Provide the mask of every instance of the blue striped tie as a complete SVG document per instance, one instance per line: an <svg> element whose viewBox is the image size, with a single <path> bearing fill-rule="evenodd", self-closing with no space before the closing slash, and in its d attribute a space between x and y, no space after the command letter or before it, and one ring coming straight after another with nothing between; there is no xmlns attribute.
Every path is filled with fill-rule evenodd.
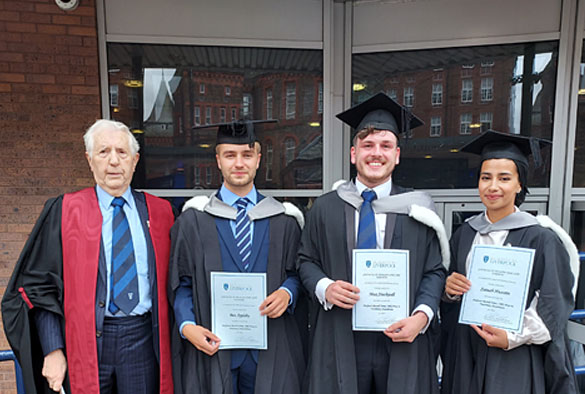
<svg viewBox="0 0 585 394"><path fill-rule="evenodd" d="M376 249L376 235L375 216L371 204L372 201L377 198L376 193L371 190L363 190L362 195L364 200L361 206L360 210L357 242L356 249Z"/></svg>
<svg viewBox="0 0 585 394"><path fill-rule="evenodd" d="M248 198L241 198L236 201L237 208L236 229L235 238L239 253L241 257L244 268L247 271L249 267L249 262L252 248L251 229L250 221L246 213L246 209L248 202Z"/></svg>
<svg viewBox="0 0 585 394"><path fill-rule="evenodd" d="M112 240L112 258L111 281L110 303L108 309L113 315L120 310L128 315L135 307L139 301L138 282L134 251L129 224L123 209L125 201L122 197L117 197L111 202L114 209L113 215Z"/></svg>

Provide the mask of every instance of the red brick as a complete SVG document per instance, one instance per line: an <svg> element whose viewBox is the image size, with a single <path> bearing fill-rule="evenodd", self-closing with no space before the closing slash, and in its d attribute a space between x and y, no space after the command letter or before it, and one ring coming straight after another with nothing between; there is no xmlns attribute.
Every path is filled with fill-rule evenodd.
<svg viewBox="0 0 585 394"><path fill-rule="evenodd" d="M42 14L60 14L64 15L66 13L58 7L54 2L49 3L51 4L35 4L35 11Z"/></svg>
<svg viewBox="0 0 585 394"><path fill-rule="evenodd" d="M97 35L97 32L95 28L90 27L68 26L68 34L79 36L85 36L92 37Z"/></svg>
<svg viewBox="0 0 585 394"><path fill-rule="evenodd" d="M27 74L26 77L27 82L33 83L48 84L54 84L55 82L55 77L54 75L46 74Z"/></svg>
<svg viewBox="0 0 585 394"><path fill-rule="evenodd" d="M20 21L26 22L37 23L51 23L51 17L50 15L42 14L31 12L21 12L20 15Z"/></svg>
<svg viewBox="0 0 585 394"><path fill-rule="evenodd" d="M69 25L80 25L81 23L81 17L72 15L53 15L52 18L52 23L56 24Z"/></svg>
<svg viewBox="0 0 585 394"><path fill-rule="evenodd" d="M11 90L11 85L6 83L0 83L0 92L10 92Z"/></svg>
<svg viewBox="0 0 585 394"><path fill-rule="evenodd" d="M95 96L99 95L99 89L98 87L84 86L72 86L72 94L87 95L95 95Z"/></svg>
<svg viewBox="0 0 585 394"><path fill-rule="evenodd" d="M15 42L21 42L22 40L22 34L13 32L0 32L0 42L4 41Z"/></svg>
<svg viewBox="0 0 585 394"><path fill-rule="evenodd" d="M57 75L56 78L56 83L58 84L75 85L81 85L85 84L85 78L84 76L74 75Z"/></svg>
<svg viewBox="0 0 585 394"><path fill-rule="evenodd" d="M23 59L23 54L19 53L11 53L4 52L0 53L0 61L13 62L22 62L24 58Z"/></svg>
<svg viewBox="0 0 585 394"><path fill-rule="evenodd" d="M38 24L37 26L37 30L39 33L48 34L61 35L65 35L66 33L66 26L58 25L42 24Z"/></svg>
<svg viewBox="0 0 585 394"><path fill-rule="evenodd" d="M80 6L74 11L72 12L76 15L87 16L95 16L95 7L92 3L92 6Z"/></svg>
<svg viewBox="0 0 585 394"><path fill-rule="evenodd" d="M85 26L90 26L95 27L96 25L96 20L95 16L90 16L86 17L82 17L81 22L82 25Z"/></svg>
<svg viewBox="0 0 585 394"><path fill-rule="evenodd" d="M0 20L5 21L9 21L13 22L20 21L20 13L12 11L0 11Z"/></svg>
<svg viewBox="0 0 585 394"><path fill-rule="evenodd" d="M36 32L36 25L32 23L14 22L9 22L11 23L6 23L6 30L10 32Z"/></svg>
<svg viewBox="0 0 585 394"><path fill-rule="evenodd" d="M17 11L34 11L34 4L31 4L31 2L15 1L5 1L4 4L4 9L8 10Z"/></svg>
<svg viewBox="0 0 585 394"><path fill-rule="evenodd" d="M83 46L90 47L97 47L97 37L83 37Z"/></svg>
<svg viewBox="0 0 585 394"><path fill-rule="evenodd" d="M96 47L73 47L73 46L69 48L69 52L71 55L84 56L96 56L98 55Z"/></svg>
<svg viewBox="0 0 585 394"><path fill-rule="evenodd" d="M0 73L0 81L9 82L24 82L26 77L22 74L6 73Z"/></svg>
<svg viewBox="0 0 585 394"><path fill-rule="evenodd" d="M48 94L70 94L71 90L70 86L60 85L61 84L57 85L43 85L42 88L42 92Z"/></svg>

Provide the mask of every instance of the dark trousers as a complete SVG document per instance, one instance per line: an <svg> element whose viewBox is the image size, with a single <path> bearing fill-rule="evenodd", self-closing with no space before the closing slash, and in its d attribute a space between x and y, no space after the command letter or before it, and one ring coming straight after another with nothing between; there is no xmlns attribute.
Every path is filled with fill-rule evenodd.
<svg viewBox="0 0 585 394"><path fill-rule="evenodd" d="M252 357L251 353L248 351L246 355L244 360L240 366L231 370L232 374L233 394L254 394L257 364Z"/></svg>
<svg viewBox="0 0 585 394"><path fill-rule="evenodd" d="M158 364L153 347L152 326L151 315L148 313L141 316L134 316L115 318L105 318L103 330L103 340L101 358L99 365L100 394L155 394L159 392L158 376L159 372Z"/></svg>
<svg viewBox="0 0 585 394"><path fill-rule="evenodd" d="M387 394L387 389L389 355L386 346L386 338L382 332L354 332L354 338L356 361L358 384L358 394Z"/></svg>

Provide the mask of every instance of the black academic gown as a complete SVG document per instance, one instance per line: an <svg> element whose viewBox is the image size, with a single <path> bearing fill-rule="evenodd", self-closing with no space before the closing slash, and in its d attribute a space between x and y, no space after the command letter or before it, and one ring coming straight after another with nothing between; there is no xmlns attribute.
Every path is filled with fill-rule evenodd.
<svg viewBox="0 0 585 394"><path fill-rule="evenodd" d="M571 291L573 281L568 255L560 240L552 230L535 225L510 231L505 243L513 246L536 249L535 258L526 306L528 308L537 290L541 290L536 311L550 332L551 341L542 345L523 345L509 351L487 346L485 342L470 326L458 324L460 302L441 302L442 359L444 364L442 394L563 394L576 393L577 389L566 332L567 321L573 309L573 297ZM466 275L465 263L476 233L469 224L465 222L451 238L451 264L449 273L456 272Z"/></svg>
<svg viewBox="0 0 585 394"><path fill-rule="evenodd" d="M216 228L216 218L208 213L193 209L188 209L180 215L171 232L172 244L170 270L170 284L169 295L171 304L174 303L175 292L179 286L181 277L190 277L192 281L194 321L211 330L210 287L210 271L223 271L218 232ZM301 339L297 323L292 315L285 311L282 316L276 319L268 319L268 350L258 352L258 361L255 390L256 394L299 394L305 364ZM180 338L176 325L172 330L173 354L173 373L175 385L175 393L232 394L231 351L221 350L211 357L198 350L188 341ZM287 277L287 272L295 271L295 261L300 229L295 219L284 214L279 214L263 220L269 220L269 232L266 238L268 242L263 247L269 247L267 270L267 295L277 290Z"/></svg>
<svg viewBox="0 0 585 394"><path fill-rule="evenodd" d="M314 295L317 282L325 276L333 280L351 281L351 254L355 244L355 209L344 201L333 191L318 198L307 216L307 222L302 235L298 261L299 265L299 275L305 287L313 299L311 311L311 335L309 347L310 355L303 391L312 394L334 393L339 394L355 394L358 390L354 340L351 318L352 311L336 307L326 312ZM385 248L410 250L410 310L421 304L427 304L436 314L444 285L445 275L437 236L433 229L403 214L387 214ZM436 369L437 351L435 343L438 333L436 317L425 333L418 336L413 343L393 343L387 336L385 343L389 356L387 393L392 394L438 393L438 387ZM393 195L402 192L401 188L393 184Z"/></svg>

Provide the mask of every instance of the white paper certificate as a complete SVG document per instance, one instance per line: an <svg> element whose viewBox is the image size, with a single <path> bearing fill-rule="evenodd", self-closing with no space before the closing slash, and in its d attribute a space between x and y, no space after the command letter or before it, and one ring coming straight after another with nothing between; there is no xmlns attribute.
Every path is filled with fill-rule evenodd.
<svg viewBox="0 0 585 394"><path fill-rule="evenodd" d="M468 278L471 282L471 289L463 296L459 319L459 323L480 325L486 323L495 327L516 332L522 331L524 314L534 258L534 250L530 249L514 247L504 247L485 245L474 245L471 251L471 257Z"/></svg>
<svg viewBox="0 0 585 394"><path fill-rule="evenodd" d="M409 316L409 250L371 249L353 249L353 284L360 289L360 299L352 309L352 328L356 331L383 331L391 324Z"/></svg>
<svg viewBox="0 0 585 394"><path fill-rule="evenodd" d="M211 304L212 332L221 339L219 349L267 349L267 317L260 314L259 307L266 297L266 273L247 273L211 272Z"/></svg>

